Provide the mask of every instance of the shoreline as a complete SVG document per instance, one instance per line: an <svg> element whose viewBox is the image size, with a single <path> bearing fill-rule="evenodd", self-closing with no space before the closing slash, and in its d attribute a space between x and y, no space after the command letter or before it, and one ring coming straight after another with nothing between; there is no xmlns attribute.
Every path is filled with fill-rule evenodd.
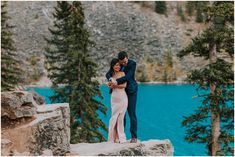
<svg viewBox="0 0 235 157"><path fill-rule="evenodd" d="M36 88L34 87L43 88L51 88L52 84L52 83L48 77L47 76L43 76L38 82L34 82L31 84L26 85L22 85L17 88L19 90L26 90L28 88ZM184 81L174 81L170 82L156 81L142 82L138 82L137 80L137 82L140 86L141 84L144 85L144 84L149 85L182 85L191 84L191 83ZM105 78L101 77L97 77L96 79L99 83L99 85L106 85L106 81L107 82ZM61 86L63 85L58 85Z"/></svg>
<svg viewBox="0 0 235 157"><path fill-rule="evenodd" d="M180 82L176 81L172 82L167 82L155 81L151 81L149 82L136 82L139 84L190 84L192 83L184 82Z"/></svg>
<svg viewBox="0 0 235 157"><path fill-rule="evenodd" d="M166 82L154 81L154 82L152 81L150 82L136 82L140 85L189 85L192 83L184 82ZM51 88L51 85L39 84L28 84L30 85L25 85L22 87L21 88L21 89L32 88L36 87L41 88ZM100 85L106 85L106 83L100 83Z"/></svg>

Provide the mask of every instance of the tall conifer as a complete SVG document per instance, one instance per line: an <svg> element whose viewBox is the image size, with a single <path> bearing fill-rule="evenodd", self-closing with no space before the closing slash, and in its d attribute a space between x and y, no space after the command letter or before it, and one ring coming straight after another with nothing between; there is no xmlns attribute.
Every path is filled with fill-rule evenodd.
<svg viewBox="0 0 235 157"><path fill-rule="evenodd" d="M9 19L11 18L7 15L7 2L5 1L6 2L1 2L1 91L11 91L16 89L14 88L18 85L20 85L20 83L22 80L23 69L22 71L20 67L20 62L17 58L16 49L14 46L14 40L13 42L12 37L11 28L12 30L13 26L9 25L8 20Z"/></svg>
<svg viewBox="0 0 235 157"><path fill-rule="evenodd" d="M204 59L208 60L208 65L200 69L194 70L188 76L189 81L197 85L198 96L202 98L202 103L195 112L195 113L183 119L182 126L187 127L185 139L189 142L206 143L208 155L233 155L234 152L233 147L234 135L233 137L234 121L234 107L233 103L234 87L234 78L233 76L234 72L232 68L232 59L234 55L234 28L233 24L234 20L234 6L233 2L213 2L207 9L205 13L207 14L209 27L196 37L193 40L191 44L179 52L178 56L183 57L186 55L191 54L197 57L204 57Z"/></svg>
<svg viewBox="0 0 235 157"><path fill-rule="evenodd" d="M155 11L160 14L166 14L167 10L167 6L165 1L155 1Z"/></svg>
<svg viewBox="0 0 235 157"><path fill-rule="evenodd" d="M48 47L46 48L47 68L49 72L49 76L52 81L54 90L56 94L51 98L52 101L57 102L69 102L71 115L70 122L71 126L71 143L84 142L100 142L105 140L105 139L101 131L103 130L108 131L105 125L99 117L98 112L106 115L106 108L97 98L102 98L99 86L98 81L93 79L96 77L96 63L89 57L88 49L92 43L89 39L89 34L85 26L85 19L82 6L78 0L71 3L64 1L61 2L57 2L56 12L53 14L55 18L53 29L49 29L52 35L51 39L46 39L48 42Z"/></svg>

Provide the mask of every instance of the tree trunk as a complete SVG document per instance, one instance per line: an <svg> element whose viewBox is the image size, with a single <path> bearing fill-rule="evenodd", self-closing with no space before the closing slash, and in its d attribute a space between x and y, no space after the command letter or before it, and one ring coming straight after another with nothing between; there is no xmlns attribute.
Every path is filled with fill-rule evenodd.
<svg viewBox="0 0 235 157"><path fill-rule="evenodd" d="M215 63L217 58L216 49L216 43L215 45L214 43L210 45L209 56L209 62L210 64Z"/></svg>
<svg viewBox="0 0 235 157"><path fill-rule="evenodd" d="M220 152L220 145L218 140L220 135L220 118L219 114L215 113L212 112L211 116L212 124L212 154L210 155L215 156L216 156L216 154L219 150Z"/></svg>
<svg viewBox="0 0 235 157"><path fill-rule="evenodd" d="M217 105L217 102L213 102L213 100L211 103L211 117L212 133L212 143L211 154L212 156L216 156L216 154L219 150L220 151L219 137L220 135L220 118L219 113L218 113L214 110L215 106L213 105ZM214 43L210 45L209 59L210 63L211 64L215 62L216 62L217 57L216 56L216 43L215 45ZM215 82L210 82L210 93L212 97L216 88L216 86ZM214 104L212 104L212 103L216 103Z"/></svg>

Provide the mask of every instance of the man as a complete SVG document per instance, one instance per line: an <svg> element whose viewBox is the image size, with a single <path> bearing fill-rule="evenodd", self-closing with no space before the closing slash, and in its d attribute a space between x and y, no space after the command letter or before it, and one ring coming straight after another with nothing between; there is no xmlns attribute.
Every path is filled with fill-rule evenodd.
<svg viewBox="0 0 235 157"><path fill-rule="evenodd" d="M128 109L127 107L129 118L130 116L130 130L132 138L130 142L132 143L136 143L137 141L137 126L136 107L137 97L138 85L135 79L136 62L130 59L128 59L128 56L126 52L125 51L121 51L120 53L119 51L118 57L120 65L122 65L121 70L122 71L125 73L125 76L117 79L116 81L112 79L112 72L109 70L106 75L106 77L109 81L109 87L112 89L114 85L118 85L127 82L127 86L125 90L127 94L128 98ZM124 127L126 124L126 117L125 115L124 122Z"/></svg>

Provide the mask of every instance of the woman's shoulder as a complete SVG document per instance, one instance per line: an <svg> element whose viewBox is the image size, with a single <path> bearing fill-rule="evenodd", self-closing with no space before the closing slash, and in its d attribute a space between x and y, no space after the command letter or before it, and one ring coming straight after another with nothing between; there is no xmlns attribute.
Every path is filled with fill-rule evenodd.
<svg viewBox="0 0 235 157"><path fill-rule="evenodd" d="M121 71L120 70L117 74L113 75L114 76L112 77L117 79L121 77L125 76L125 73Z"/></svg>

